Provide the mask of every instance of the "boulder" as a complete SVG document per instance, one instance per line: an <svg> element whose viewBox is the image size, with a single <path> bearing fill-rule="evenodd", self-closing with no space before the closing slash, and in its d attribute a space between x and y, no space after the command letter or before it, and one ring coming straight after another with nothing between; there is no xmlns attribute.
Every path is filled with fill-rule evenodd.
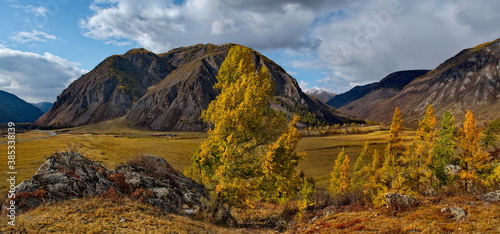
<svg viewBox="0 0 500 234"><path fill-rule="evenodd" d="M478 199L483 201L490 202L500 202L500 190L498 190L496 191L488 192L488 193L478 196Z"/></svg>
<svg viewBox="0 0 500 234"><path fill-rule="evenodd" d="M114 170L108 170L98 163L89 160L76 152L62 152L54 154L44 162L34 176L18 185L15 190L15 198L6 200L1 210L5 212L12 199L16 203L16 213L32 209L42 204L77 198L90 197L112 197L123 196L150 204L166 212L184 215L193 215L200 211L212 212L213 216L220 216L226 219L224 223L228 224L234 221L225 211L222 207L207 207L211 202L208 190L204 186L185 176L160 157L149 155L143 155L132 160L126 165L120 165Z"/></svg>
<svg viewBox="0 0 500 234"><path fill-rule="evenodd" d="M467 213L463 208L459 207L447 207L441 209L441 212L447 215L454 220L457 221L465 220L468 214Z"/></svg>
<svg viewBox="0 0 500 234"><path fill-rule="evenodd" d="M403 210L407 208L414 207L418 206L419 204L418 199L414 198L409 195L398 193L386 193L384 196L386 201L386 205L388 209L395 210Z"/></svg>

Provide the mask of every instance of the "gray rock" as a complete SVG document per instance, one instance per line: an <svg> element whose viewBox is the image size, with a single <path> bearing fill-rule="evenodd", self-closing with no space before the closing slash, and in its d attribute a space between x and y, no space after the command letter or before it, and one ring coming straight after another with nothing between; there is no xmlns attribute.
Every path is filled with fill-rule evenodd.
<svg viewBox="0 0 500 234"><path fill-rule="evenodd" d="M229 213L222 207L208 207L211 199L206 188L172 168L170 164L160 157L149 155L144 155L131 165L120 165L116 170L108 170L98 163L89 160L75 152L63 152L54 154L45 161L33 177L23 182L16 187L16 195L14 199L17 205L16 212L23 212L34 208L46 202L54 202L89 196L102 196L107 197L119 194L140 200L157 207L166 212L177 214L195 214L201 210L212 212L215 222L221 222L229 224L234 221ZM10 200L8 199L1 209L5 212Z"/></svg>
<svg viewBox="0 0 500 234"><path fill-rule="evenodd" d="M419 203L417 199L405 194L397 193L386 193L384 196L386 201L386 205L389 209L394 210L402 210L407 208L414 207L419 205Z"/></svg>
<svg viewBox="0 0 500 234"><path fill-rule="evenodd" d="M453 220L458 221L464 220L466 219L468 214L463 208L459 207L447 207L441 209L441 212L450 216Z"/></svg>
<svg viewBox="0 0 500 234"><path fill-rule="evenodd" d="M481 201L492 202L500 202L500 190L495 191L489 192L488 193L478 196L478 199L483 200Z"/></svg>

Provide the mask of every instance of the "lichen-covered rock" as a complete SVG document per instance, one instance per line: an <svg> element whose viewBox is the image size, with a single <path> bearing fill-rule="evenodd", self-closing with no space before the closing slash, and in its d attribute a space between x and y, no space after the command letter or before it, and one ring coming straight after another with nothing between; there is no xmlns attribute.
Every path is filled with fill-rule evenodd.
<svg viewBox="0 0 500 234"><path fill-rule="evenodd" d="M417 199L412 197L409 195L398 193L386 193L384 196L386 201L386 205L389 209L394 210L403 210L407 208L414 207L419 205L419 203Z"/></svg>
<svg viewBox="0 0 500 234"><path fill-rule="evenodd" d="M488 192L488 193L478 196L479 199L483 201L490 202L500 202L500 190L498 190L496 191Z"/></svg>
<svg viewBox="0 0 500 234"><path fill-rule="evenodd" d="M162 158L150 155L144 155L127 165L120 165L116 170L108 170L101 165L86 158L75 152L63 152L54 154L45 161L34 176L18 185L15 191L15 198L7 200L1 210L5 212L12 199L16 203L16 212L23 212L34 208L44 203L93 196L112 197L120 194L135 199L145 202L157 207L166 212L177 214L195 214L200 210L212 212L213 216L230 217L229 214L218 214L226 211L222 207L208 207L210 197L207 189L174 169ZM232 221L228 219L226 223Z"/></svg>
<svg viewBox="0 0 500 234"><path fill-rule="evenodd" d="M453 220L458 221L465 220L468 214L467 213L463 208L459 207L447 207L441 209L441 212L450 216Z"/></svg>

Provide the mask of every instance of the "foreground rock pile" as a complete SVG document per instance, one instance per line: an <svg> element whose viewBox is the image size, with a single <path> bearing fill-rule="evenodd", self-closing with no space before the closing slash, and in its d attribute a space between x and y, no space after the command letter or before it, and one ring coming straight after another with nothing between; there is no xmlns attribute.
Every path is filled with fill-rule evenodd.
<svg viewBox="0 0 500 234"><path fill-rule="evenodd" d="M15 201L17 212L23 212L34 208L42 204L77 198L92 197L106 197L110 198L127 197L147 203L157 207L166 212L177 214L184 214L191 215L209 209L208 204L210 200L208 190L203 186L172 168L170 164L160 157L149 155L143 155L130 161L125 165L120 165L116 170L108 170L98 163L91 161L76 152L63 152L54 154L45 161L33 177L23 182L16 187L15 198L6 200L2 209L4 212L11 199ZM226 223L232 218L221 209L210 207L213 212L221 219L227 219L216 221Z"/></svg>

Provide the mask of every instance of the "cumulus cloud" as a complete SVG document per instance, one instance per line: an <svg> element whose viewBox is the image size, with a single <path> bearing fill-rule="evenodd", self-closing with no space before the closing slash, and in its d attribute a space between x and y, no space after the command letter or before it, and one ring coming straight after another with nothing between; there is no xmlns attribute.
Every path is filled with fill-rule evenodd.
<svg viewBox="0 0 500 234"><path fill-rule="evenodd" d="M464 0L424 1L373 0L345 9L347 16L336 19L329 23L317 25L314 30L315 36L323 41L318 50L321 60L326 62L332 73L324 82L340 80L344 80L352 84L364 84L379 80L390 73L398 70L428 68L432 69L461 50L499 37L497 22L500 18L500 13L495 9L500 9L500 1L480 1L472 2ZM482 3L487 3L487 7Z"/></svg>
<svg viewBox="0 0 500 234"><path fill-rule="evenodd" d="M60 94L69 84L87 71L78 68L79 63L71 62L67 60L49 53L39 54L0 47L0 89L12 93L29 102L55 101L56 96Z"/></svg>
<svg viewBox="0 0 500 234"><path fill-rule="evenodd" d="M311 24L314 20L317 12L322 11L320 6L330 5L344 1L309 1L291 0L269 1L260 0L254 1L230 0L188 0L180 4L165 0L149 0L140 2L129 0L100 0L94 2L91 7L93 15L80 21L84 36L99 40L120 42L133 41L138 45L157 52L164 52L174 47L183 46L200 43L211 43L220 44L232 42L241 44L258 49L293 48L294 49L319 47L319 40L309 36Z"/></svg>
<svg viewBox="0 0 500 234"><path fill-rule="evenodd" d="M465 48L500 37L497 23L500 19L500 1L487 0L475 1L461 0L423 1L395 0L362 0L358 1L336 0L255 0L251 1L239 0L186 0L182 1L162 0L135 1L131 0L95 0L91 6L92 14L79 22L85 36L102 41L107 44L124 45L134 44L158 52L165 52L172 48L200 43L238 43L260 50L294 50L298 55L289 57L298 59L287 62L289 66L299 69L316 69L327 70L328 74L317 82L337 93L344 91L355 85L377 81L394 71L408 69L432 69L448 58Z"/></svg>
<svg viewBox="0 0 500 234"><path fill-rule="evenodd" d="M48 34L44 32L36 30L31 30L33 31L21 31L13 33L16 35L9 37L9 39L13 41L22 43L33 42L43 42L47 40L47 39L52 40L54 40L59 39L56 36Z"/></svg>

